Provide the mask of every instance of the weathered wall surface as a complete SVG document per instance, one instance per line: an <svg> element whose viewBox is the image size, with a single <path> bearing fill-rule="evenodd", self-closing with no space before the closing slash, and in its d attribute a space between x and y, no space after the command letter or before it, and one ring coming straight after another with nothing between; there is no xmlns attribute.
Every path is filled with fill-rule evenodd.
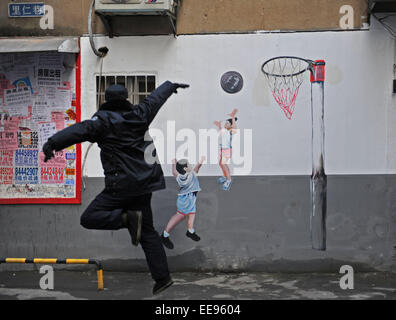
<svg viewBox="0 0 396 320"><path fill-rule="evenodd" d="M367 6L364 0L260 0L214 0L183 0L178 16L177 29L178 34L214 33L221 32L243 32L259 30L280 30L284 31L297 30L340 30L340 8L344 5L350 5L354 10L354 29L360 29L367 20ZM41 29L39 23L40 18L8 18L8 1L0 1L0 36L76 36L88 33L88 14L91 0L71 0L65 1L47 0L42 2L53 7L54 11L54 29ZM114 32L119 35L168 34L172 32L171 26L165 18L141 17L118 17L114 22ZM103 24L96 16L93 20L93 29L95 33L106 33ZM25 0L19 2L39 2L36 0Z"/></svg>
<svg viewBox="0 0 396 320"><path fill-rule="evenodd" d="M8 18L8 5L9 1L2 1L0 4L0 36L78 36L88 33L88 17L90 5L92 0L71 0L65 1L47 0L42 2L53 7L54 11L54 29L40 29L40 18ZM114 22L115 35L132 34L167 34L171 33L171 27L166 19L159 17L118 17ZM103 34L107 32L99 17L92 14L92 29L94 33ZM35 0L22 1L23 2L39 2Z"/></svg>
<svg viewBox="0 0 396 320"><path fill-rule="evenodd" d="M246 128L259 128L254 153L254 171L252 175L235 176L230 193L220 191L214 176L220 172L218 166L202 168L200 181L203 191L199 194L196 228L203 240L196 244L185 237L185 228L181 224L171 233L177 248L168 252L171 270L338 271L342 264L351 264L358 270L395 270L396 219L395 136L395 99L391 94L395 41L379 26L376 30L346 33L335 32L295 34L219 35L168 37L97 38L97 45L108 45L110 52L104 63L104 73L124 73L155 72L159 83L167 79L191 83L189 94L184 92L173 98L159 114L153 126L163 129L167 119L177 120L178 126L197 129L224 115L225 109L237 106L241 109L241 124ZM93 148L88 158L87 173L87 190L82 193L82 205L0 205L0 256L27 257L88 257L104 259L106 268L148 271L141 248L132 247L126 230L114 232L85 230L79 224L80 215L103 186L97 148ZM309 155L310 133L309 84L301 90L294 120L289 123L277 108L265 84L260 68L265 59L282 54L293 54L311 58L325 58L328 63L328 80L326 84L326 153L329 172L328 185L328 251L312 251L309 236L310 193L309 186L310 162ZM82 38L83 118L89 118L95 111L95 76L99 71L99 60L91 53L87 38ZM177 188L173 177L166 177L168 189L155 193L153 200L155 227L160 232L176 209ZM231 97L220 90L219 76L230 69L240 70L246 81L244 89L239 95ZM169 166L164 165L165 172L169 174ZM6 264L2 269L16 267Z"/></svg>
<svg viewBox="0 0 396 320"><path fill-rule="evenodd" d="M309 177L300 176L254 177L235 177L230 193L220 190L214 177L200 177L200 183L203 191L199 193L197 202L196 231L202 238L200 242L194 242L185 236L186 226L184 221L174 229L171 235L176 248L167 251L171 271L234 270L286 272L327 271L338 272L341 265L350 264L357 270L396 270L396 186L396 175L374 175L369 176L330 176L328 180L328 249L324 253L311 249L309 230L310 200ZM103 187L103 178L88 178L86 191L82 193L82 205L4 205L0 207L0 256L17 257L99 258L104 261L105 270L121 270L148 271L141 247L132 247L127 230L111 231L96 231L83 229L80 225L80 215L94 197ZM161 232L169 219L176 211L177 186L174 178L168 177L166 190L154 193L153 206L155 229ZM22 267L9 264L0 266L0 270ZM23 268L33 268L26 264Z"/></svg>
<svg viewBox="0 0 396 320"><path fill-rule="evenodd" d="M340 29L340 8L344 5L350 5L354 10L354 28L361 28L367 20L367 6L366 1L356 0L347 1L341 0L270 0L247 0L243 1L235 0L219 0L215 1L207 0L184 0L180 10L178 26L178 33L182 34L199 33L247 31L262 30L335 30Z"/></svg>
<svg viewBox="0 0 396 320"><path fill-rule="evenodd" d="M0 2L0 36L59 36L63 35L67 36L72 35L77 36L82 34L87 28L88 22L88 13L90 0L71 0L65 1L47 0L42 2L53 7L54 11L54 29L52 30L48 29L44 30L40 28L40 18L8 18L8 3L17 3L19 2L3 1ZM36 2L40 2L35 0L28 0L24 1L18 1L23 3Z"/></svg>

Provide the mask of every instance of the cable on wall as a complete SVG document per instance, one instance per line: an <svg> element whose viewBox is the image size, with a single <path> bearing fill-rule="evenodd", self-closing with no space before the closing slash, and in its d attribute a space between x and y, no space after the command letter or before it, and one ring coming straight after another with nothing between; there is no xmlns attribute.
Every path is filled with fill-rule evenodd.
<svg viewBox="0 0 396 320"><path fill-rule="evenodd" d="M107 47L101 47L97 50L93 39L92 24L92 15L95 2L95 0L92 0L89 11L88 20L89 41L94 54L100 58L100 63L99 84L98 97L101 97L101 89L102 91L101 85L103 66L103 61L109 50ZM85 178L87 177L84 173L87 157L94 143L90 143L85 153L82 165L82 174L83 190L85 191L86 187ZM96 109L97 112L99 110L99 106L100 100L101 99L97 98Z"/></svg>

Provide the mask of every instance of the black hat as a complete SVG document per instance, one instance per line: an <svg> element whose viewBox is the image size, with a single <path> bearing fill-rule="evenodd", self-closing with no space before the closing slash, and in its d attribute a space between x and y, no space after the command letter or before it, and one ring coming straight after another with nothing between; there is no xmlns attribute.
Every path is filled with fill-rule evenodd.
<svg viewBox="0 0 396 320"><path fill-rule="evenodd" d="M126 88L124 86L120 85L111 85L105 92L105 100L107 101L122 100L126 100L128 97L128 92Z"/></svg>
<svg viewBox="0 0 396 320"><path fill-rule="evenodd" d="M225 120L228 121L231 125L232 123L232 118ZM238 118L236 116L235 118L235 122L236 122Z"/></svg>

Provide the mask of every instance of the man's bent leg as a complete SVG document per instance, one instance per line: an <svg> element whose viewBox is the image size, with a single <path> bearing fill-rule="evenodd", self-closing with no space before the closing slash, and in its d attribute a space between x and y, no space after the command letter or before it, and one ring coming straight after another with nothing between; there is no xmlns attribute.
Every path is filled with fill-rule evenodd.
<svg viewBox="0 0 396 320"><path fill-rule="evenodd" d="M122 203L116 198L110 197L112 196L103 191L93 200L87 208L82 215L80 220L81 224L84 228L90 229L103 230L116 230L121 229L123 225L121 216L123 211L122 207Z"/></svg>

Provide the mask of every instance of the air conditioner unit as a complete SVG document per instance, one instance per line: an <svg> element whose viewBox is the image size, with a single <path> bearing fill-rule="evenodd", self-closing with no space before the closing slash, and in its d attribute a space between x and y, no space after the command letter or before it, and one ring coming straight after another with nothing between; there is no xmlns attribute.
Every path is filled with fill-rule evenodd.
<svg viewBox="0 0 396 320"><path fill-rule="evenodd" d="M176 10L179 0L95 0L95 12L102 15L174 15L176 14Z"/></svg>
<svg viewBox="0 0 396 320"><path fill-rule="evenodd" d="M369 8L372 13L395 13L396 11L396 1L394 0L369 0Z"/></svg>
<svg viewBox="0 0 396 320"><path fill-rule="evenodd" d="M132 17L131 20L135 16L158 16L154 19L162 19L165 17L170 24L174 35L176 35L176 23L178 6L181 4L182 0L95 0L95 12L101 19L108 31L110 37L113 37L113 20L120 16L123 17Z"/></svg>

